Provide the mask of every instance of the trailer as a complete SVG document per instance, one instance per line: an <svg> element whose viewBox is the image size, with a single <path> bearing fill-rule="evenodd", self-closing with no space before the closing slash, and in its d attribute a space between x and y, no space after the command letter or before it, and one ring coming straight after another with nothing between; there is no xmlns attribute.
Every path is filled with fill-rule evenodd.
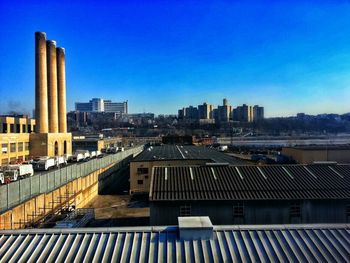
<svg viewBox="0 0 350 263"><path fill-rule="evenodd" d="M46 171L51 169L55 167L56 165L55 158L45 157L43 157L33 161L33 167L35 171Z"/></svg>

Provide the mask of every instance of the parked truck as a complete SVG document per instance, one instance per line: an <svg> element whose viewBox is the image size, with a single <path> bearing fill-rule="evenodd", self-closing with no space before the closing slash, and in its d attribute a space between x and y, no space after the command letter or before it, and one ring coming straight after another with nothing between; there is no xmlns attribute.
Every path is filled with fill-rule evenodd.
<svg viewBox="0 0 350 263"><path fill-rule="evenodd" d="M84 159L82 160L87 161L90 157L90 152L87 150L77 150L76 153L80 153L83 154Z"/></svg>
<svg viewBox="0 0 350 263"><path fill-rule="evenodd" d="M103 157L103 156L102 152L98 150L97 152L96 150L96 157L99 158Z"/></svg>
<svg viewBox="0 0 350 263"><path fill-rule="evenodd" d="M5 184L5 179L4 174L2 170L0 170L0 184Z"/></svg>
<svg viewBox="0 0 350 263"><path fill-rule="evenodd" d="M5 179L10 177L10 181L15 181L19 179L21 179L35 175L34 174L34 172L32 164L18 164L14 165L8 165L4 167L4 173Z"/></svg>
<svg viewBox="0 0 350 263"><path fill-rule="evenodd" d="M227 150L228 150L228 146L226 145L222 145L220 146L219 146L218 150L221 152L223 152Z"/></svg>
<svg viewBox="0 0 350 263"><path fill-rule="evenodd" d="M58 168L63 166L67 165L67 161L65 157L63 156L56 156L55 159L55 164Z"/></svg>
<svg viewBox="0 0 350 263"><path fill-rule="evenodd" d="M40 157L33 160L33 167L35 171L46 171L51 169L55 167L56 165L56 163L55 158L47 157Z"/></svg>
<svg viewBox="0 0 350 263"><path fill-rule="evenodd" d="M84 160L84 154L82 153L77 152L73 155L72 155L70 160L73 162L80 162Z"/></svg>
<svg viewBox="0 0 350 263"><path fill-rule="evenodd" d="M96 151L92 151L91 150L90 155L91 160L92 158L96 158Z"/></svg>

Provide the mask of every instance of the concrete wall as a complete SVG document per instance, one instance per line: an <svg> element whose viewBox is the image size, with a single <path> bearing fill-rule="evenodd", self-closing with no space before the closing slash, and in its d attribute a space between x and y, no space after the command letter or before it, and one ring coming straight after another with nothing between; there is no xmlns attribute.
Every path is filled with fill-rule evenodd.
<svg viewBox="0 0 350 263"><path fill-rule="evenodd" d="M111 168L115 169L117 163L132 155L137 154L142 151L142 147L136 147L131 149L99 159L95 159L79 164L74 164L64 168L46 173L34 175L33 177L28 178L5 185L0 186L0 229L6 229L21 228L27 223L35 219L38 219L53 210L63 202L74 201L77 208L85 206L93 198L98 194L98 180L99 176Z"/></svg>
<svg viewBox="0 0 350 263"><path fill-rule="evenodd" d="M176 201L158 202L151 202L150 207L150 221L151 225L177 225L177 216L180 216L180 206L185 205L191 205L191 216L209 216L214 225L250 224L283 224L306 223L350 223L350 216L346 216L346 206L349 205L350 200L303 200L301 203L301 218L290 218L290 201L245 201L244 206L244 218L235 218L233 214L233 207L236 202L231 201L200 201L180 202Z"/></svg>

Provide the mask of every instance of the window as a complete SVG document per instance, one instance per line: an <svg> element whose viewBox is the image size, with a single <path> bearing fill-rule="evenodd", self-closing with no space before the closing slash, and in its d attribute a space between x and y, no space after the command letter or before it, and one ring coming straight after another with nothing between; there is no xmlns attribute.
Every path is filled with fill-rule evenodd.
<svg viewBox="0 0 350 263"><path fill-rule="evenodd" d="M233 207L233 216L236 217L240 217L240 218L244 217L244 206L243 202L237 202Z"/></svg>
<svg viewBox="0 0 350 263"><path fill-rule="evenodd" d="M2 128L2 133L7 133L7 123L3 123Z"/></svg>
<svg viewBox="0 0 350 263"><path fill-rule="evenodd" d="M32 131L30 123L27 128L28 133L31 133Z"/></svg>
<svg viewBox="0 0 350 263"><path fill-rule="evenodd" d="M22 127L22 133L26 133L27 131L26 132L27 125L23 124Z"/></svg>
<svg viewBox="0 0 350 263"><path fill-rule="evenodd" d="M4 143L6 144L2 144L2 150L1 148L2 153L7 153L8 151L8 144Z"/></svg>
<svg viewBox="0 0 350 263"><path fill-rule="evenodd" d="M64 141L63 148L63 153L66 154L67 154L67 141Z"/></svg>
<svg viewBox="0 0 350 263"><path fill-rule="evenodd" d="M16 133L20 133L20 124L16 124Z"/></svg>
<svg viewBox="0 0 350 263"><path fill-rule="evenodd" d="M290 217L301 217L301 206L299 202L294 202L296 203L292 203L290 206Z"/></svg>
<svg viewBox="0 0 350 263"><path fill-rule="evenodd" d="M15 129L14 125L15 124L10 124L10 133L14 133L14 127Z"/></svg>
<svg viewBox="0 0 350 263"><path fill-rule="evenodd" d="M182 205L184 206L180 206L180 216L191 216L191 206L189 205Z"/></svg>
<svg viewBox="0 0 350 263"><path fill-rule="evenodd" d="M18 151L23 151L23 142L19 142L18 145Z"/></svg>
<svg viewBox="0 0 350 263"><path fill-rule="evenodd" d="M25 142L25 150L28 151L29 149L29 142Z"/></svg>
<svg viewBox="0 0 350 263"><path fill-rule="evenodd" d="M346 207L346 216L349 217L350 217L350 204L347 204Z"/></svg>
<svg viewBox="0 0 350 263"><path fill-rule="evenodd" d="M143 184L143 180L137 180L138 185L142 185Z"/></svg>
<svg viewBox="0 0 350 263"><path fill-rule="evenodd" d="M6 158L4 159L2 159L1 162L2 165L7 165L8 163L8 159Z"/></svg>
<svg viewBox="0 0 350 263"><path fill-rule="evenodd" d="M139 175L144 174L148 174L148 168L137 168L137 174Z"/></svg>
<svg viewBox="0 0 350 263"><path fill-rule="evenodd" d="M10 146L10 152L16 152L16 143L11 143Z"/></svg>
<svg viewBox="0 0 350 263"><path fill-rule="evenodd" d="M10 164L16 164L16 157L12 157L11 159L10 157Z"/></svg>

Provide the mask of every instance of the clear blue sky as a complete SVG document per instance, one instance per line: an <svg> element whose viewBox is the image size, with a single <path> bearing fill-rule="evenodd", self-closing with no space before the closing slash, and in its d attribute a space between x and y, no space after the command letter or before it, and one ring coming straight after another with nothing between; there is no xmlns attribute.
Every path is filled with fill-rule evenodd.
<svg viewBox="0 0 350 263"><path fill-rule="evenodd" d="M86 101L93 97L109 98L116 101L128 100L130 112L177 113L178 108L188 105L197 105L205 101L217 105L222 103L222 98L227 97L233 106L244 103L264 105L267 116L285 116L303 112L314 114L321 113L344 113L350 111L350 1L294 1L230 1L92 1L86 0L62 1L24 1L0 0L0 112L4 113L9 110L30 111L34 108L34 31L46 31L48 39L55 39L59 46L66 47L67 89L68 108L73 110L75 101Z"/></svg>

